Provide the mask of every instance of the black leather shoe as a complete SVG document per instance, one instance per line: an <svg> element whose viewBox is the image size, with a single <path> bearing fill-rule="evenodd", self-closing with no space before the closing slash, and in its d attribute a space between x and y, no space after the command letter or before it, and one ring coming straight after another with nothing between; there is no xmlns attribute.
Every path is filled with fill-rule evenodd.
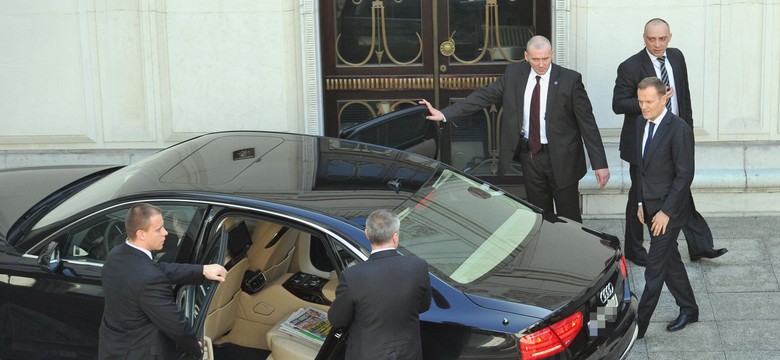
<svg viewBox="0 0 780 360"><path fill-rule="evenodd" d="M683 329L687 325L698 321L698 314L694 314L690 315L681 312L679 316L667 326L667 331L677 331Z"/></svg>
<svg viewBox="0 0 780 360"><path fill-rule="evenodd" d="M626 260L630 261L638 266L645 267L647 266L646 258L630 258L626 257Z"/></svg>
<svg viewBox="0 0 780 360"><path fill-rule="evenodd" d="M647 328L645 327L639 326L637 337L637 340L640 339L644 338L644 336L646 332Z"/></svg>
<svg viewBox="0 0 780 360"><path fill-rule="evenodd" d="M698 254L692 254L689 258L693 261L697 261L703 258L713 259L721 256L728 252L729 251L725 248L722 248L718 249L712 249L706 252Z"/></svg>

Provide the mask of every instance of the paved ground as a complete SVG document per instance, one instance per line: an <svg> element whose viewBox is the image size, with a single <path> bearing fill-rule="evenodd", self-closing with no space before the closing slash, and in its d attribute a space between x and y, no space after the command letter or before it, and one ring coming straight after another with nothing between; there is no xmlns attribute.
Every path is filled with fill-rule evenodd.
<svg viewBox="0 0 780 360"><path fill-rule="evenodd" d="M705 216L714 235L716 248L725 247L730 251L721 257L713 260L706 259L695 262L689 260L682 232L679 241L679 248L691 281L700 310L699 322L690 325L678 332L667 332L665 326L677 317L679 310L669 292L665 287L644 339L638 340L629 356L628 360L663 359L722 359L727 360L780 359L780 342L778 338L780 319L780 217L709 218ZM585 225L623 237L625 224L623 220L586 220ZM640 298L644 285L644 268L631 264L629 268L634 293Z"/></svg>

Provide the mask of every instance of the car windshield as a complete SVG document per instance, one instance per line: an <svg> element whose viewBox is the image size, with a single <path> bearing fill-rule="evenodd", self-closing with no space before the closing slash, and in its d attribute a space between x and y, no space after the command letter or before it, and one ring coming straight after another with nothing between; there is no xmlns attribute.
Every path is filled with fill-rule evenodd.
<svg viewBox="0 0 780 360"><path fill-rule="evenodd" d="M460 284L467 284L500 270L517 255L519 245L533 232L537 231L542 220L540 215L525 205L495 188L453 171L444 170L439 178L434 180L432 185L424 187L406 203L399 216L401 220L401 251L415 255L427 261L432 272L439 276L444 276Z"/></svg>

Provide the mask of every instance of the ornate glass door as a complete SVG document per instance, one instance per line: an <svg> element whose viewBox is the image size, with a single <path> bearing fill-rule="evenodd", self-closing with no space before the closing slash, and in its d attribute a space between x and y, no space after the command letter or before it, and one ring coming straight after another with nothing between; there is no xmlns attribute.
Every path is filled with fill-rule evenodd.
<svg viewBox="0 0 780 360"><path fill-rule="evenodd" d="M325 134L338 137L340 130L390 112L416 105L418 99L425 98L441 108L467 96L473 90L487 85L502 75L507 64L522 61L526 41L536 33L550 37L552 10L551 0L321 0L321 35L323 58L325 114ZM509 189L520 183L521 175L518 171L501 178L495 176L495 162L499 147L497 130L501 120L501 103L465 120L444 126L440 158L445 162Z"/></svg>

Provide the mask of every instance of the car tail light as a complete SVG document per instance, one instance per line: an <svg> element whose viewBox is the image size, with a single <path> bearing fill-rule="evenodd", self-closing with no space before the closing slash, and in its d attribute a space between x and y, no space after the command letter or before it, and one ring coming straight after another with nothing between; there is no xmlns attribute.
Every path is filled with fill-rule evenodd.
<svg viewBox="0 0 780 360"><path fill-rule="evenodd" d="M572 315L548 327L530 334L521 337L519 343L521 359L539 359L548 357L563 351L570 345L577 335L583 324L583 317L581 312L577 312Z"/></svg>
<svg viewBox="0 0 780 360"><path fill-rule="evenodd" d="M620 268L621 274L625 280L628 276L628 272L627 267L626 260L624 255L621 255L621 261Z"/></svg>

